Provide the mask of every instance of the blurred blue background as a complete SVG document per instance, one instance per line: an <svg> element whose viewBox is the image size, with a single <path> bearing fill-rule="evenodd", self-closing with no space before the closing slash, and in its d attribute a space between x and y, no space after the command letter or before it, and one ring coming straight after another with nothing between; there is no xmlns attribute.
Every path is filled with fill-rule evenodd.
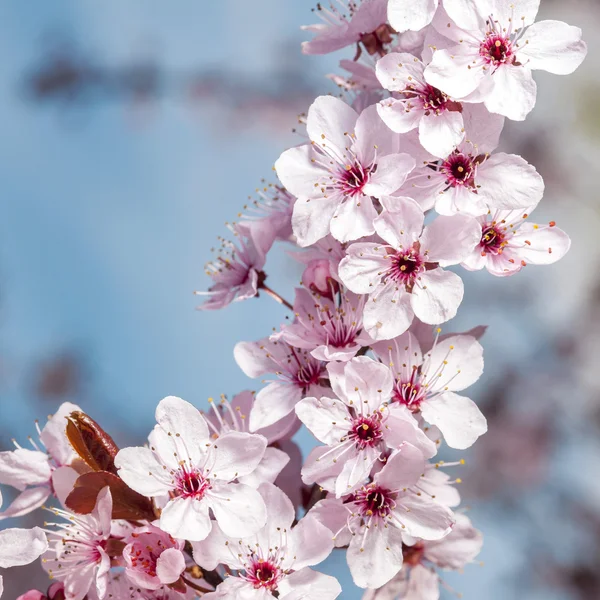
<svg viewBox="0 0 600 600"><path fill-rule="evenodd" d="M103 424L121 444L142 440L154 423L154 406L165 395L178 395L202 407L210 396L257 387L235 366L232 351L236 341L262 338L283 320L285 311L266 296L212 313L197 312L193 291L209 287L202 268L216 240L272 167L282 150L298 141L291 130L316 95L336 90L323 75L336 71L340 56L302 57L300 25L313 23L312 0L181 2L175 7L149 0L105 1L59 0L51 3L4 2L0 6L0 269L0 439L5 450L13 437L23 440L63 399L72 400ZM542 0L542 17L560 19L583 27L591 53L581 69L568 79L540 74L538 107L525 124L508 124L502 149L524 155L545 177L548 194L532 221L554 220L573 237L573 249L561 263L547 268L528 268L514 278L500 281L484 273L466 274L466 299L451 329L458 330L485 323L486 373L471 394L490 419L490 433L466 454L463 493L472 518L486 536L481 565L443 578L466 598L548 600L600 598L600 480L598 473L600 418L600 379L595 358L600 338L599 215L598 190L600 68L598 64L600 9L596 0ZM270 285L289 299L302 271L280 248L271 253L267 266ZM339 554L329 559L325 570L341 577L344 600L360 599ZM28 589L22 569L7 575L7 599ZM303 449L311 448L309 435L301 435Z"/></svg>

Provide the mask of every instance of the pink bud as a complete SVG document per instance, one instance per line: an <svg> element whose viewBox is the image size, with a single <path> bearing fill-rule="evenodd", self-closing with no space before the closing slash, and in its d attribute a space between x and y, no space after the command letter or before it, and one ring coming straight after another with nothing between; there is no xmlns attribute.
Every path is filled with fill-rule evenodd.
<svg viewBox="0 0 600 600"><path fill-rule="evenodd" d="M47 600L46 596L40 592L36 590L31 590L18 597L17 600Z"/></svg>
<svg viewBox="0 0 600 600"><path fill-rule="evenodd" d="M337 289L337 284L331 274L329 261L325 259L316 259L309 262L303 273L302 280L303 285L311 291L325 297L332 298L333 294Z"/></svg>

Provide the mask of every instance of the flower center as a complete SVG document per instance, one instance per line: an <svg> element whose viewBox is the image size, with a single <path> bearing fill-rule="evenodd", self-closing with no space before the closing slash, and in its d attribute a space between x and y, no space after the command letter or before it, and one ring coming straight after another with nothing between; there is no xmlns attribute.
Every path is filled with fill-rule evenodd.
<svg viewBox="0 0 600 600"><path fill-rule="evenodd" d="M264 588L272 591L276 588L281 579L284 574L280 568L273 562L269 560L264 560L256 559L247 569L245 579L257 589Z"/></svg>
<svg viewBox="0 0 600 600"><path fill-rule="evenodd" d="M362 416L358 417L353 420L352 427L349 433L349 438L353 440L356 446L360 450L375 446L382 440L381 416L378 412L374 415L370 416Z"/></svg>
<svg viewBox="0 0 600 600"><path fill-rule="evenodd" d="M298 368L295 374L294 383L299 387L305 389L312 385L316 385L323 375L324 366L321 362L308 355L301 357L298 361Z"/></svg>
<svg viewBox="0 0 600 600"><path fill-rule="evenodd" d="M365 167L357 161L352 165L347 165L344 170L341 171L339 178L339 186L344 195L353 197L363 193L363 189L370 179L371 173L375 171L375 167Z"/></svg>
<svg viewBox="0 0 600 600"><path fill-rule="evenodd" d="M391 255L390 264L388 271L388 276L393 280L408 286L412 286L417 275L424 270L424 262L417 248L413 248L407 252L397 252Z"/></svg>
<svg viewBox="0 0 600 600"><path fill-rule="evenodd" d="M513 44L509 38L498 34L489 34L485 40L481 43L480 50L480 55L490 64L496 66L502 64L510 64L515 61L515 56L513 50Z"/></svg>
<svg viewBox="0 0 600 600"><path fill-rule="evenodd" d="M371 484L359 490L354 497L354 501L357 505L361 515L365 517L376 516L383 518L387 517L396 506L395 498L396 494L387 489L373 484Z"/></svg>
<svg viewBox="0 0 600 600"><path fill-rule="evenodd" d="M448 184L454 187L467 185L473 188L474 184L474 178L476 170L476 164L471 156L459 152L455 152L442 164L441 171L445 176Z"/></svg>
<svg viewBox="0 0 600 600"><path fill-rule="evenodd" d="M203 498L207 490L211 488L210 482L197 470L188 471L186 470L181 470L177 475L176 486L176 490L179 496L187 498L192 498L199 500Z"/></svg>
<svg viewBox="0 0 600 600"><path fill-rule="evenodd" d="M424 390L416 377L417 370L415 369L410 381L406 382L397 382L394 392L393 400L405 405L413 412L418 412L424 396Z"/></svg>
<svg viewBox="0 0 600 600"><path fill-rule="evenodd" d="M483 253L490 253L496 255L501 253L505 243L505 235L495 224L483 229L482 236L480 243Z"/></svg>
<svg viewBox="0 0 600 600"><path fill-rule="evenodd" d="M442 91L428 84L422 93L420 94L424 103L423 108L426 110L440 111L445 109L448 98Z"/></svg>

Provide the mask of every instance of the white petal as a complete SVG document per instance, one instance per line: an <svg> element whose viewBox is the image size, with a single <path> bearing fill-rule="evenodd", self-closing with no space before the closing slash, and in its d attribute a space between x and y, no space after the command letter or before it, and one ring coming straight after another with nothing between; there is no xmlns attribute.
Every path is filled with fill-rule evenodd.
<svg viewBox="0 0 600 600"><path fill-rule="evenodd" d="M331 233L333 237L341 242L347 242L371 235L375 232L373 221L377 216L377 212L370 197L363 195L358 195L354 197L347 197L342 203L338 205L330 224Z"/></svg>
<svg viewBox="0 0 600 600"><path fill-rule="evenodd" d="M531 223L524 223L517 231L514 236L510 239L509 244L510 249L517 253L520 260L524 260L527 264L542 265L551 264L559 260L568 252L571 242L569 236L563 231L557 227L546 225L535 225Z"/></svg>
<svg viewBox="0 0 600 600"><path fill-rule="evenodd" d="M505 122L505 117L488 111L484 104L463 104L463 118L466 135L466 139L475 144L477 152L481 154L491 153L498 147L500 138Z"/></svg>
<svg viewBox="0 0 600 600"><path fill-rule="evenodd" d="M51 494L49 486L29 488L19 494L13 501L0 515L0 520L5 518L22 516L28 514L43 505Z"/></svg>
<svg viewBox="0 0 600 600"><path fill-rule="evenodd" d="M326 499L318 501L308 514L315 518L325 526L331 533L336 535L333 539L335 547L340 547L347 546L350 542L352 535L348 527L348 521L349 511L343 504L341 499L327 498Z"/></svg>
<svg viewBox="0 0 600 600"><path fill-rule="evenodd" d="M184 555L181 551L175 548L166 548L160 555L157 560L156 567L156 573L161 582L165 584L171 584L177 581L182 573L184 572L186 567Z"/></svg>
<svg viewBox="0 0 600 600"><path fill-rule="evenodd" d="M403 102L393 98L382 100L377 106L378 114L383 122L395 133L406 133L418 127L420 122L423 117L423 112L415 108L408 110Z"/></svg>
<svg viewBox="0 0 600 600"><path fill-rule="evenodd" d="M470 399L451 392L446 392L432 398L427 398L421 405L421 410L424 420L438 427L444 436L445 441L451 448L464 449L468 448L482 435L487 431L487 421L475 403Z"/></svg>
<svg viewBox="0 0 600 600"><path fill-rule="evenodd" d="M258 488L263 482L273 483L291 459L285 452L274 447L267 447L263 457L257 467L249 474L238 478L239 482L254 488Z"/></svg>
<svg viewBox="0 0 600 600"><path fill-rule="evenodd" d="M382 158L387 155L399 153L400 137L394 133L381 119L376 105L372 105L362 111L356 123L355 132L356 139L353 145L353 149L362 165L368 165L372 164L376 157Z"/></svg>
<svg viewBox="0 0 600 600"><path fill-rule="evenodd" d="M348 144L348 135L354 131L358 115L350 106L338 98L331 96L319 96L309 108L307 119L307 132L311 141L320 146L332 146L343 151Z"/></svg>
<svg viewBox="0 0 600 600"><path fill-rule="evenodd" d="M183 498L179 497L169 501L162 511L160 518L160 528L175 538L188 540L193 542L205 539L211 531L211 523L208 512L208 505L205 499L199 501L192 498Z"/></svg>
<svg viewBox="0 0 600 600"><path fill-rule="evenodd" d="M424 148L435 156L442 158L447 157L462 141L465 135L464 124L462 114L457 111L445 111L439 115L432 112L421 119L419 127L419 138Z"/></svg>
<svg viewBox="0 0 600 600"><path fill-rule="evenodd" d="M387 254L383 245L370 243L354 243L346 250L346 256L340 263L338 271L342 282L352 291L358 294L367 294L373 291L379 285L383 273L387 270L388 262L386 259Z"/></svg>
<svg viewBox="0 0 600 600"><path fill-rule="evenodd" d="M334 215L339 204L338 198L328 199L324 198L308 199L300 196L294 205L292 219L292 227L298 243L302 247L310 246L327 235L330 230L330 222Z"/></svg>
<svg viewBox="0 0 600 600"><path fill-rule="evenodd" d="M415 447L427 458L433 457L437 452L437 445L420 429L416 420L407 407L397 403L393 403L388 409L388 417L386 421L386 429L384 433L384 439L389 448L394 450L400 447L402 443L407 442L411 444Z"/></svg>
<svg viewBox="0 0 600 600"><path fill-rule="evenodd" d="M282 580L278 587L280 593L279 597L283 600L311 600L314 598L321 600L333 600L341 594L342 589L338 581L334 577L320 573L307 568L294 572Z"/></svg>
<svg viewBox="0 0 600 600"><path fill-rule="evenodd" d="M364 194L378 198L396 192L405 182L408 175L416 166L415 159L407 154L401 153L396 154L389 154L378 159L377 164L377 169L370 182L364 188Z"/></svg>
<svg viewBox="0 0 600 600"><path fill-rule="evenodd" d="M323 443L329 445L334 445L347 433L349 416L348 409L341 401L327 398L315 399L317 398L305 398L296 405L296 413L300 419L317 439Z"/></svg>
<svg viewBox="0 0 600 600"><path fill-rule="evenodd" d="M388 460L383 468L375 476L373 481L389 490L396 490L413 486L417 483L425 469L426 462L421 452L411 444L405 443L398 448Z"/></svg>
<svg viewBox="0 0 600 600"><path fill-rule="evenodd" d="M115 458L115 465L118 469L119 477L130 487L139 493L148 497L158 496L171 490L170 477L164 475L163 465L157 460L155 455L149 448L143 447L131 447L121 449Z"/></svg>
<svg viewBox="0 0 600 600"><path fill-rule="evenodd" d="M414 31L418 31L430 24L438 6L438 0L411 0L411 2L406 2L406 0L390 0L388 7L388 19L391 25L397 32L401 33L409 30Z"/></svg>
<svg viewBox="0 0 600 600"><path fill-rule="evenodd" d="M464 98L473 92L480 86L487 74L482 67L482 63L473 64L479 57L468 52L468 48L457 46L448 50L439 50L435 51L431 62L425 70L425 79L431 85L441 90L456 99Z"/></svg>
<svg viewBox="0 0 600 600"><path fill-rule="evenodd" d="M21 448L11 451L0 452L0 483L12 486L22 491L29 485L38 485L48 483L50 479L51 473L48 457L45 453L38 451Z"/></svg>
<svg viewBox="0 0 600 600"><path fill-rule="evenodd" d="M521 48L518 52L518 59L530 69L541 69L555 74L564 75L574 72L584 60L587 54L587 44L581 39L582 31L577 27L570 26L563 22L547 20L535 23L528 28L521 43Z"/></svg>
<svg viewBox="0 0 600 600"><path fill-rule="evenodd" d="M75 453L71 445L66 436L66 428L67 422L65 417L72 412L81 410L80 407L69 402L64 402L44 427L40 435L40 438L47 450L59 465L65 465L70 463L75 457Z"/></svg>
<svg viewBox="0 0 600 600"><path fill-rule="evenodd" d="M375 447L368 447L362 450L357 450L352 456L349 452L344 455L344 461L342 470L337 478L335 487L336 497L339 498L350 493L366 481L375 462L378 458L380 454L380 450Z"/></svg>
<svg viewBox="0 0 600 600"><path fill-rule="evenodd" d="M265 525L267 516L265 503L258 491L242 484L227 484L215 486L208 492L206 497L219 525L225 534L232 537L244 537L255 534Z"/></svg>
<svg viewBox="0 0 600 600"><path fill-rule="evenodd" d="M403 286L397 286L394 282L390 282L374 292L365 306L363 314L363 325L373 340L389 340L405 332L412 323L414 316L412 294L407 293Z"/></svg>
<svg viewBox="0 0 600 600"><path fill-rule="evenodd" d="M421 251L427 253L427 261L439 263L443 267L459 263L467 257L481 240L481 226L477 220L469 216L460 214L452 216L439 216L429 225L425 227L421 240Z"/></svg>
<svg viewBox="0 0 600 600"><path fill-rule="evenodd" d="M31 529L25 529L11 528L0 531L0 568L7 568L26 565L31 563L43 554L48 549L48 544L45 533L38 526Z"/></svg>
<svg viewBox="0 0 600 600"><path fill-rule="evenodd" d="M541 201L544 191L544 183L542 178L533 166L528 163L521 157L517 155L499 153L491 156L481 164L477 172L476 181L478 188L478 195L490 208L511 210L515 209L526 208Z"/></svg>
<svg viewBox="0 0 600 600"><path fill-rule="evenodd" d="M264 388L260 390L256 397L254 405L250 413L249 427L252 432L270 426L284 418L293 411L297 403L302 398L302 390L297 386L283 382L276 381L269 384Z"/></svg>
<svg viewBox="0 0 600 600"><path fill-rule="evenodd" d="M438 324L448 321L456 315L464 294L464 286L460 277L452 272L438 268L423 274L420 278L420 284L415 286L411 295L411 305L416 316L425 323L432 324Z"/></svg>
<svg viewBox="0 0 600 600"><path fill-rule="evenodd" d="M423 227L424 215L418 204L409 198L399 198L394 211L384 211L375 221L375 228L377 232L382 238L396 249L410 249L415 241L419 238Z"/></svg>
<svg viewBox="0 0 600 600"><path fill-rule="evenodd" d="M427 497L409 493L405 496L398 499L398 505L393 514L406 527L405 532L412 536L428 540L438 540L449 534L455 521L452 510Z"/></svg>
<svg viewBox="0 0 600 600"><path fill-rule="evenodd" d="M285 559L283 564L284 568L292 568L295 570L300 570L306 567L317 565L327 558L333 549L334 546L331 531L317 520L313 517L308 515L302 518L294 528L288 534L288 546L289 556Z"/></svg>
<svg viewBox="0 0 600 600"><path fill-rule="evenodd" d="M505 116L512 120L523 121L536 104L537 86L532 76L530 69L524 66L500 65L491 76L494 83L493 89L485 98L485 105L490 112L497 113Z"/></svg>
<svg viewBox="0 0 600 600"><path fill-rule="evenodd" d="M275 164L275 169L279 178L286 188L295 196L309 198L319 198L323 195L319 186L315 187L315 182L324 181L329 175L328 170L312 161L317 155L310 145L305 144L287 150L283 152Z"/></svg>
<svg viewBox="0 0 600 600"><path fill-rule="evenodd" d="M267 444L266 438L261 435L235 431L230 431L220 436L209 450L206 459L206 465L210 472L210 476L221 480L230 481L238 477L250 474L258 466L264 455Z"/></svg>
<svg viewBox="0 0 600 600"><path fill-rule="evenodd" d="M467 516L458 512L455 516L457 521L450 534L441 540L437 541L433 541L427 544L425 554L426 558L441 568L447 569L460 570L475 559L481 550L483 543L483 536L478 530L474 528Z"/></svg>

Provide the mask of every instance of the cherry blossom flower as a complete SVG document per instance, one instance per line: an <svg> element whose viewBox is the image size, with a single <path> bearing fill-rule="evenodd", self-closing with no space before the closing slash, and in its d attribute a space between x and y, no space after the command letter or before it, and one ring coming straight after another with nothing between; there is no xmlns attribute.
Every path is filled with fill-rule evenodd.
<svg viewBox="0 0 600 600"><path fill-rule="evenodd" d="M532 70L541 69L555 74L570 75L581 63L587 54L587 45L581 40L582 30L558 21L534 22L539 6L539 0L475 0L468 2L461 0L444 0L445 13L440 11L433 22L438 31L457 45L437 50L425 72L425 79L432 85L457 99L468 98L484 102L489 111L503 115L513 120L524 120L536 103L536 84L532 76Z"/></svg>
<svg viewBox="0 0 600 600"><path fill-rule="evenodd" d="M392 97L381 101L378 106L378 112L383 121L396 133L406 133L418 127L420 144L434 156L447 157L461 143L465 135L461 104L454 101L445 94L425 81L424 74L425 65L416 57L407 53L391 53L379 60L376 69L377 77L384 88L394 93Z"/></svg>
<svg viewBox="0 0 600 600"><path fill-rule="evenodd" d="M221 245L216 258L205 265L205 274L212 278L214 283L207 292L195 291L196 295L209 297L205 303L199 306L199 310L214 310L223 308L233 302L245 300L256 296L265 277L262 270L265 265L267 253L271 247L276 236L272 222L256 222L241 225L237 224L229 226L236 240L235 242L221 237L219 239Z"/></svg>
<svg viewBox="0 0 600 600"><path fill-rule="evenodd" d="M418 31L430 24L438 7L439 0L412 0L409 2L406 0L389 0L388 7L388 17L390 25L398 32L413 31Z"/></svg>
<svg viewBox="0 0 600 600"><path fill-rule="evenodd" d="M176 540L152 524L134 529L124 541L127 544L123 550L123 556L125 563L125 572L128 578L137 586L147 589L156 590L163 586L175 583L186 569L185 556L183 552L184 544L183 540Z"/></svg>
<svg viewBox="0 0 600 600"><path fill-rule="evenodd" d="M387 23L387 0L338 0L333 2L328 6L323 3L317 3L316 14L322 19L322 23L302 27L302 29L314 33L315 37L310 41L303 42L302 48L303 54L325 54L333 52L350 45L357 44L357 58L362 51L361 44L370 55L377 54L383 55L387 46L392 43L394 31Z"/></svg>
<svg viewBox="0 0 600 600"><path fill-rule="evenodd" d="M391 131L380 119L375 106L369 107L360 114L339 99L329 96L320 96L309 108L307 120L307 131L311 143L288 150L281 155L275 166L279 177L289 191L298 197L294 207L292 226L299 245L304 247L314 243L330 233L341 242L357 239L374 233L373 220L378 215L371 197L379 198L397 191L415 166L415 160L407 154L399 153L399 136Z"/></svg>
<svg viewBox="0 0 600 600"><path fill-rule="evenodd" d="M272 373L277 376L277 380L270 382L258 392L250 414L249 427L250 431L257 431L276 424L286 430L295 419L294 408L300 399L307 396L319 395L325 391L324 385L326 376L325 363L312 357L308 351L293 347L286 343L265 338L256 342L239 342L234 349L234 356L238 365L247 376L254 378Z"/></svg>
<svg viewBox="0 0 600 600"><path fill-rule="evenodd" d="M271 340L283 341L294 347L309 350L313 357L322 361L348 361L363 347L369 346L372 340L369 335L365 333L362 322L362 314L366 297L356 295L342 288L332 299L314 294L305 289L299 288L296 292L296 297L294 305L295 318L294 322L283 327L281 331L271 336Z"/></svg>
<svg viewBox="0 0 600 600"><path fill-rule="evenodd" d="M224 531L251 534L264 525L265 513L264 503L256 490L233 480L250 473L257 467L263 457L267 441L262 436L234 431L225 432L217 441L212 439L205 419L195 407L179 398L167 397L158 404L156 411L157 424L149 437L151 447L131 447L120 450L115 459L119 475L130 488L147 497L158 497L169 494L169 499L161 513L159 527L177 539L196 541L204 539L211 530L210 510Z"/></svg>
<svg viewBox="0 0 600 600"><path fill-rule="evenodd" d="M60 530L49 533L50 546L42 561L43 566L50 576L64 584L66 600L83 600L90 590L94 588L100 600L105 599L111 559L106 551L106 543L110 536L113 499L109 488L105 487L98 494L94 510L88 515L79 515L69 511L60 509L50 509L54 514L65 519L69 523L52 523Z"/></svg>
<svg viewBox="0 0 600 600"><path fill-rule="evenodd" d="M45 594L37 590L30 590L16 599L19 600L64 600L64 586L62 582L54 582L48 589L47 593Z"/></svg>
<svg viewBox="0 0 600 600"><path fill-rule="evenodd" d="M363 588L376 588L385 584L401 570L403 562L402 546L405 535L430 540L440 540L449 534L455 522L455 517L450 509L421 493L416 486L425 467L425 461L421 452L410 444L404 443L388 460L385 466L373 476L373 481L363 486L346 499L326 499L316 504L308 515L317 518L334 533L335 545L340 547L348 545L347 559L355 584Z"/></svg>
<svg viewBox="0 0 600 600"><path fill-rule="evenodd" d="M68 466L77 457L66 436L66 418L71 412L81 410L75 405L67 402L62 404L54 416L50 418L42 430L36 425L39 438L39 444L29 437L33 450L22 447L15 441L16 450L0 452L0 483L10 485L21 492L8 508L0 514L0 519L26 515L43 505L51 495L56 495L62 502L71 490L78 473Z"/></svg>
<svg viewBox="0 0 600 600"><path fill-rule="evenodd" d="M418 205L409 198L399 200L395 197L394 211L385 210L375 221L377 232L386 243L355 243L348 248L347 256L341 263L339 269L341 279L348 288L358 294L370 294L363 313L363 322L366 330L374 340L391 339L405 332L416 315L423 323L436 324L444 322L455 316L463 296L463 283L459 276L442 268L451 265L460 263L469 254L480 239L480 227L475 219L461 215L437 217L431 224L423 228L424 216Z"/></svg>
<svg viewBox="0 0 600 600"><path fill-rule="evenodd" d="M437 452L436 445L420 430L416 421L404 407L397 403L392 406L393 379L389 368L367 357L356 357L345 363L331 362L328 367L332 390L337 397L306 398L297 403L296 412L300 419L324 446L315 448L305 462L302 472L302 479L307 485L316 482L324 488L340 497L349 493L362 484L369 475L377 460L384 456L388 449L396 449L405 441L412 443L429 458Z"/></svg>
<svg viewBox="0 0 600 600"><path fill-rule="evenodd" d="M209 397L209 402L213 411L204 415L209 428L213 431L212 437L217 440L222 435L230 431L237 431L249 433L249 417L254 401L254 393L250 391L243 391L235 396L230 403L223 395L218 405ZM289 456L280 449L268 446L265 450L263 457L257 467L249 474L238 478L239 482L249 485L256 489L263 482L273 483L290 460ZM289 418L271 426L257 431L260 435L264 436L269 444L292 435L296 431L297 419Z"/></svg>
<svg viewBox="0 0 600 600"><path fill-rule="evenodd" d="M482 232L480 242L466 259L460 264L468 270L479 270L485 268L494 276L507 276L515 274L528 264L539 265L547 265L558 261L568 252L571 242L569 236L555 225L554 220L547 225L532 224L525 221L535 206L525 210L501 211L497 210L479 218Z"/></svg>
<svg viewBox="0 0 600 600"><path fill-rule="evenodd" d="M467 449L487 430L486 420L473 400L455 393L468 387L477 381L483 372L483 349L474 337L463 335L456 335L437 342L425 356L417 339L411 332L406 333L388 342L379 342L373 346L374 353L385 363L389 365L395 377L394 400L407 407L413 414L422 416L427 422L438 427L450 448Z"/></svg>
<svg viewBox="0 0 600 600"><path fill-rule="evenodd" d="M498 143L504 120L502 116L489 114L482 105L473 105L465 108L464 114L467 139L441 160L435 156L422 154L419 158L420 168L416 169L397 193L415 199L424 210L434 207L439 214L448 215L460 213L476 216L484 215L491 209L522 209L540 201L544 192L544 182L534 167L519 156L505 153L492 153Z"/></svg>
<svg viewBox="0 0 600 600"><path fill-rule="evenodd" d="M292 600L303 598L317 598L325 600L334 600L341 592L341 587L335 578L314 571L308 567L321 563L329 555L333 548L330 530L310 516L304 517L294 527L295 512L292 504L285 494L273 485L266 483L259 488L267 508L267 523L258 533L249 537L225 535L220 528L215 527L206 540L193 544L195 561L203 568L212 570L222 563L237 572L224 579L215 592L202 596L208 600L235 598L266 600L275 597Z"/></svg>
<svg viewBox="0 0 600 600"><path fill-rule="evenodd" d="M106 599L115 600L197 600L199 594L192 589L188 588L184 593L167 586L163 586L156 590L145 589L133 584L123 573L118 573L111 572L108 581ZM93 590L89 596L89 600L100 600ZM202 581L201 583L202 587L209 587Z"/></svg>
<svg viewBox="0 0 600 600"><path fill-rule="evenodd" d="M461 571L465 566L474 561L481 549L483 542L483 535L475 529L466 515L459 513L455 515L456 522L449 535L440 540L431 541L419 540L415 544L403 546L403 555L404 563L401 572L386 584L379 589L368 592L363 596L363 600L394 600L399 597L405 600L438 600L440 578L434 568Z"/></svg>

